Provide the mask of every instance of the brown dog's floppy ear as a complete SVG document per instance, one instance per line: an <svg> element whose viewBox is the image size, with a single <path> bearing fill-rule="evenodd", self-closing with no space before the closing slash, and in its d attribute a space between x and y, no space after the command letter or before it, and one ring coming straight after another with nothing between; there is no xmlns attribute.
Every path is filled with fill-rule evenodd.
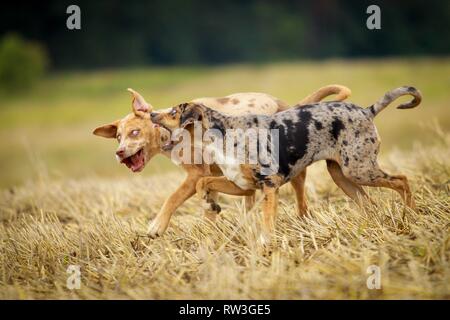
<svg viewBox="0 0 450 320"><path fill-rule="evenodd" d="M194 123L195 121L199 121L202 120L203 115L203 111L201 107L199 105L193 104L184 104L180 106L180 107L182 111L180 119L180 128L184 128L188 125Z"/></svg>
<svg viewBox="0 0 450 320"><path fill-rule="evenodd" d="M142 116L148 113L152 112L153 108L150 103L149 105L142 96L137 92L130 88L126 89L132 94L133 98L132 103L132 109L135 115L138 116Z"/></svg>
<svg viewBox="0 0 450 320"><path fill-rule="evenodd" d="M117 129L119 121L118 119L117 121L113 122L114 123L104 125L94 129L93 134L99 136L107 138L115 138L117 133Z"/></svg>

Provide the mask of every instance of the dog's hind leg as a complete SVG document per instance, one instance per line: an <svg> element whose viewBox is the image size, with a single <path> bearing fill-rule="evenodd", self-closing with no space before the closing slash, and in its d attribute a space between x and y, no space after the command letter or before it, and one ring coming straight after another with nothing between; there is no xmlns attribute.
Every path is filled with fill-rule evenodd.
<svg viewBox="0 0 450 320"><path fill-rule="evenodd" d="M378 173L378 177L369 182L365 185L379 187L384 187L392 189L398 192L402 198L402 199L407 206L415 210L415 202L411 192L409 184L406 176L402 175L389 175L380 170ZM380 177L381 173L384 175Z"/></svg>
<svg viewBox="0 0 450 320"><path fill-rule="evenodd" d="M359 205L361 206L364 199L371 201L369 197L361 186L357 184L346 178L339 164L335 161L331 160L327 160L327 169L329 173L336 185L342 189L345 194L353 200Z"/></svg>
<svg viewBox="0 0 450 320"><path fill-rule="evenodd" d="M292 178L290 182L295 191L296 195L297 204L298 210L298 215L301 217L307 215L308 210L307 205L305 187L306 172L306 168L294 177Z"/></svg>
<svg viewBox="0 0 450 320"><path fill-rule="evenodd" d="M415 205L414 200L412 196L407 178L402 175L390 175L381 170L377 161L377 156L379 152L380 142L375 132L370 132L365 136L361 136L359 140L355 141L354 145L348 145L340 150L341 157L340 164L344 175L353 182L362 185L376 187L383 187L392 189L398 192L406 205L414 209Z"/></svg>
<svg viewBox="0 0 450 320"><path fill-rule="evenodd" d="M357 167L356 170L352 170L352 166L349 166L349 170L344 170L344 174L351 180L356 183L367 186L376 187L383 187L392 189L398 192L407 206L413 209L415 208L415 204L409 185L407 178L403 175L390 175L381 170L376 162L374 166L372 161L365 166L361 167Z"/></svg>

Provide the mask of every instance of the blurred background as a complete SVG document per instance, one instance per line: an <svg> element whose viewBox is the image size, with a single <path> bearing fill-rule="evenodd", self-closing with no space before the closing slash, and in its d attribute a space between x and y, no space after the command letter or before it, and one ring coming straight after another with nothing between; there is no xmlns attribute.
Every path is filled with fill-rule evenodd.
<svg viewBox="0 0 450 320"><path fill-rule="evenodd" d="M382 154L394 148L410 148L415 143L431 141L433 134L428 128L438 123L442 130L449 130L450 74L450 2L439 0L418 1L345 1L329 0L307 1L183 1L179 0L129 1L63 1L29 2L15 1L2 5L0 15L0 184L2 188L20 184L46 174L55 179L87 176L112 177L133 174L114 160L115 141L102 139L91 134L93 128L122 117L130 111L130 97L125 88L134 88L156 107L166 107L201 96L221 96L236 92L255 91L269 93L292 104L321 86L336 83L350 87L353 93L350 100L362 106L369 106L387 91L402 85L413 85L422 91L424 98L418 109L403 111L388 108L376 120L383 142ZM367 7L375 3L381 8L381 30L370 30L366 27ZM67 6L77 4L81 10L81 30L69 30L66 26ZM147 175L177 168L167 159L156 157L142 174Z"/></svg>

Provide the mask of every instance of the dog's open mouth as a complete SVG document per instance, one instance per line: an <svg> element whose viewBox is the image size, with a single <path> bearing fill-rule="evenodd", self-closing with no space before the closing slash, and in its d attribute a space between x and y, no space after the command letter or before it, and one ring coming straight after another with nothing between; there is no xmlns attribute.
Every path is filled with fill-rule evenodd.
<svg viewBox="0 0 450 320"><path fill-rule="evenodd" d="M145 164L145 158L143 149L141 149L133 155L129 157L125 158L121 160L121 163L123 163L130 169L134 172L139 172L144 168Z"/></svg>

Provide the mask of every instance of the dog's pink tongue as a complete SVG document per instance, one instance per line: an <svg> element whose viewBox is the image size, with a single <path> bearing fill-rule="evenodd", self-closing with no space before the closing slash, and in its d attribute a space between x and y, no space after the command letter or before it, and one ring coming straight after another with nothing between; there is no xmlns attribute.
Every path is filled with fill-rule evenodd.
<svg viewBox="0 0 450 320"><path fill-rule="evenodd" d="M132 156L131 159L132 164L131 169L134 171L140 170L143 165L144 160L143 157L143 152L138 152L138 153Z"/></svg>

